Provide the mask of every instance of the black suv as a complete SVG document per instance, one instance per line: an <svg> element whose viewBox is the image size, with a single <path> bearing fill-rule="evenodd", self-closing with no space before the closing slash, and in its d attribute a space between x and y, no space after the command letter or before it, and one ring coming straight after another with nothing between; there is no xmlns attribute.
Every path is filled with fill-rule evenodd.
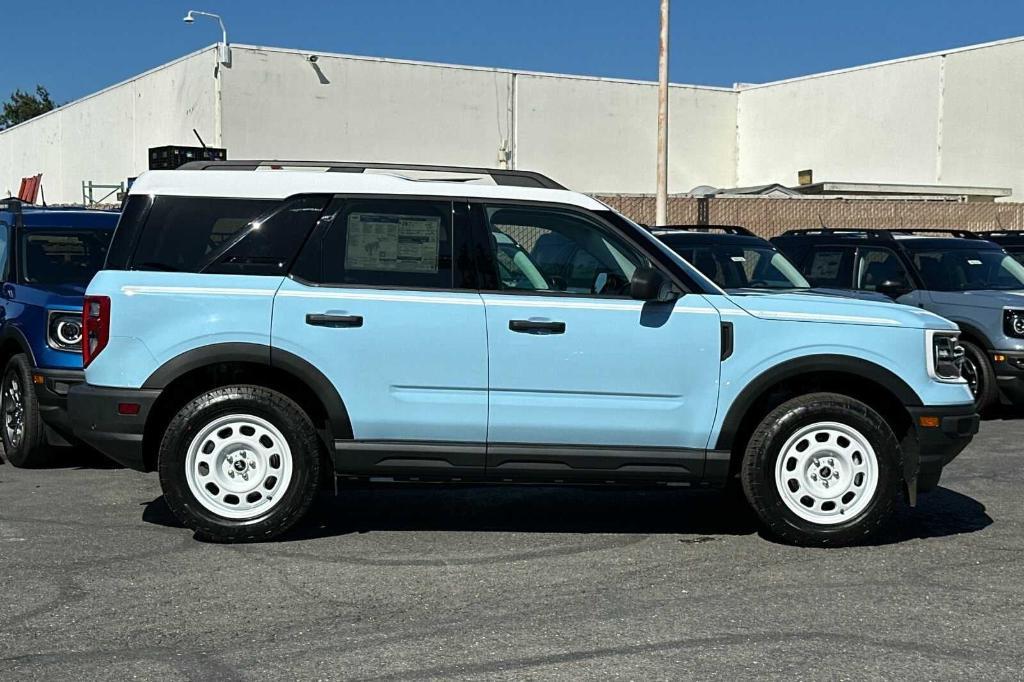
<svg viewBox="0 0 1024 682"><path fill-rule="evenodd" d="M963 372L970 385L980 412L1000 398L1019 404L1024 403L1024 273L1024 266L997 244L971 231L928 229L864 230L822 228L792 230L771 241L796 264L812 285L879 292L901 303L920 307L955 322L962 330L961 343L965 351Z"/></svg>

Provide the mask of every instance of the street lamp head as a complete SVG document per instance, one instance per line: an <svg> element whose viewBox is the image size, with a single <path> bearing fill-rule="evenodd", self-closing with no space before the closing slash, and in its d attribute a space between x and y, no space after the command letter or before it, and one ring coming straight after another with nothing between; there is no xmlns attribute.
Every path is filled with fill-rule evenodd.
<svg viewBox="0 0 1024 682"><path fill-rule="evenodd" d="M192 11L189 11L183 19L183 20L186 24L190 24L194 23L195 20Z"/></svg>

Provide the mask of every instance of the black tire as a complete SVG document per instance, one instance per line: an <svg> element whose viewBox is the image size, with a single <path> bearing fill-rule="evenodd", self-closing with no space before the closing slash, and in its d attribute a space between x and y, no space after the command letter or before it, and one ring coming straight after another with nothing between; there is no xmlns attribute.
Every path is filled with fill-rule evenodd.
<svg viewBox="0 0 1024 682"><path fill-rule="evenodd" d="M45 466L53 460L53 449L47 444L42 419L32 378L31 366L25 354L19 353L12 357L5 368L0 388L0 427L6 458L14 466L27 468ZM20 436L11 430L12 419L20 419L21 427ZM20 397L20 410L15 399L8 391L16 391Z"/></svg>
<svg viewBox="0 0 1024 682"><path fill-rule="evenodd" d="M312 423L302 408L284 394L262 387L249 385L234 385L207 391L184 405L172 419L164 432L158 455L158 471L165 499L169 507L182 523L195 531L197 538L217 542L243 542L269 540L289 530L306 515L315 497L321 474L320 446ZM187 451L193 440L212 421L231 414L253 415L270 423L283 435L292 454L292 468L291 479L286 489L278 493L282 498L267 511L251 518L233 519L217 514L201 504L189 487L186 472Z"/></svg>
<svg viewBox="0 0 1024 682"><path fill-rule="evenodd" d="M975 411L983 413L994 405L998 398L998 389L994 370L984 350L973 343L961 339L960 344L964 350L964 366L963 375L971 385L971 390L975 400Z"/></svg>
<svg viewBox="0 0 1024 682"><path fill-rule="evenodd" d="M747 445L741 471L741 478L746 497L765 528L772 535L788 543L804 546L842 546L863 542L882 527L893 511L901 489L902 453L893 431L882 417L866 404L844 395L828 393L816 393L792 399L767 414L754 431ZM801 518L786 505L776 484L776 463L786 442L802 428L820 422L836 422L856 431L866 439L876 454L878 473L877 487L865 507L850 519L837 524L819 524Z"/></svg>

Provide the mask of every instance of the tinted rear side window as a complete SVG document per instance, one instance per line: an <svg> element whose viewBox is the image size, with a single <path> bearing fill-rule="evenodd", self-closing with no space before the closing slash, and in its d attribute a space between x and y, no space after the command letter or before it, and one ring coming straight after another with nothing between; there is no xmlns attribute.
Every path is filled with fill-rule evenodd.
<svg viewBox="0 0 1024 682"><path fill-rule="evenodd" d="M284 274L331 198L323 195L310 195L287 201L271 214L251 222L211 253L202 267L202 272L228 274L256 274L271 275Z"/></svg>
<svg viewBox="0 0 1024 682"><path fill-rule="evenodd" d="M280 202L275 200L193 197L158 196L154 200L138 239L130 268L141 270L198 272L222 246L235 237L252 221L268 212Z"/></svg>
<svg viewBox="0 0 1024 682"><path fill-rule="evenodd" d="M452 203L448 201L354 199L346 201L329 228L317 241L309 243L296 269L301 277L329 285L351 286L446 289L453 287Z"/></svg>
<svg viewBox="0 0 1024 682"><path fill-rule="evenodd" d="M101 267L105 259L111 234L104 230L84 230L80 231L60 230L51 232L33 231L23 234L21 241L20 265L22 280L25 284L44 285L58 285L62 284L85 285Z"/></svg>

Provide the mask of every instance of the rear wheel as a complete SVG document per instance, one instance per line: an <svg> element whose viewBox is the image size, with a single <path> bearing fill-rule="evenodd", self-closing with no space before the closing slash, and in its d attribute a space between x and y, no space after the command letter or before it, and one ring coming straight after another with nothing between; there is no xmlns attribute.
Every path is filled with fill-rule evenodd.
<svg viewBox="0 0 1024 682"><path fill-rule="evenodd" d="M318 487L320 472L319 446L313 426L308 417L296 403L281 393L261 387L239 385L211 390L190 401L172 419L165 432L160 448L158 468L165 499L178 518L202 538L217 541L249 541L273 538L295 525L308 511Z"/></svg>
<svg viewBox="0 0 1024 682"><path fill-rule="evenodd" d="M893 431L880 415L864 403L839 394L817 393L790 400L769 413L756 428L747 446L741 473L742 482L747 498L767 530L781 539L794 544L816 546L840 546L862 541L878 530L893 511L899 491L902 456Z"/></svg>
<svg viewBox="0 0 1024 682"><path fill-rule="evenodd" d="M964 361L962 374L968 384L975 401L975 410L980 413L993 405L998 397L998 390L994 371L983 349L973 343L961 340L960 344L964 350Z"/></svg>
<svg viewBox="0 0 1024 682"><path fill-rule="evenodd" d="M16 467L34 467L43 466L52 460L52 450L47 444L40 412L31 373L31 367L25 354L19 353L12 357L5 368L0 389L0 414L4 423L0 429L6 457Z"/></svg>

